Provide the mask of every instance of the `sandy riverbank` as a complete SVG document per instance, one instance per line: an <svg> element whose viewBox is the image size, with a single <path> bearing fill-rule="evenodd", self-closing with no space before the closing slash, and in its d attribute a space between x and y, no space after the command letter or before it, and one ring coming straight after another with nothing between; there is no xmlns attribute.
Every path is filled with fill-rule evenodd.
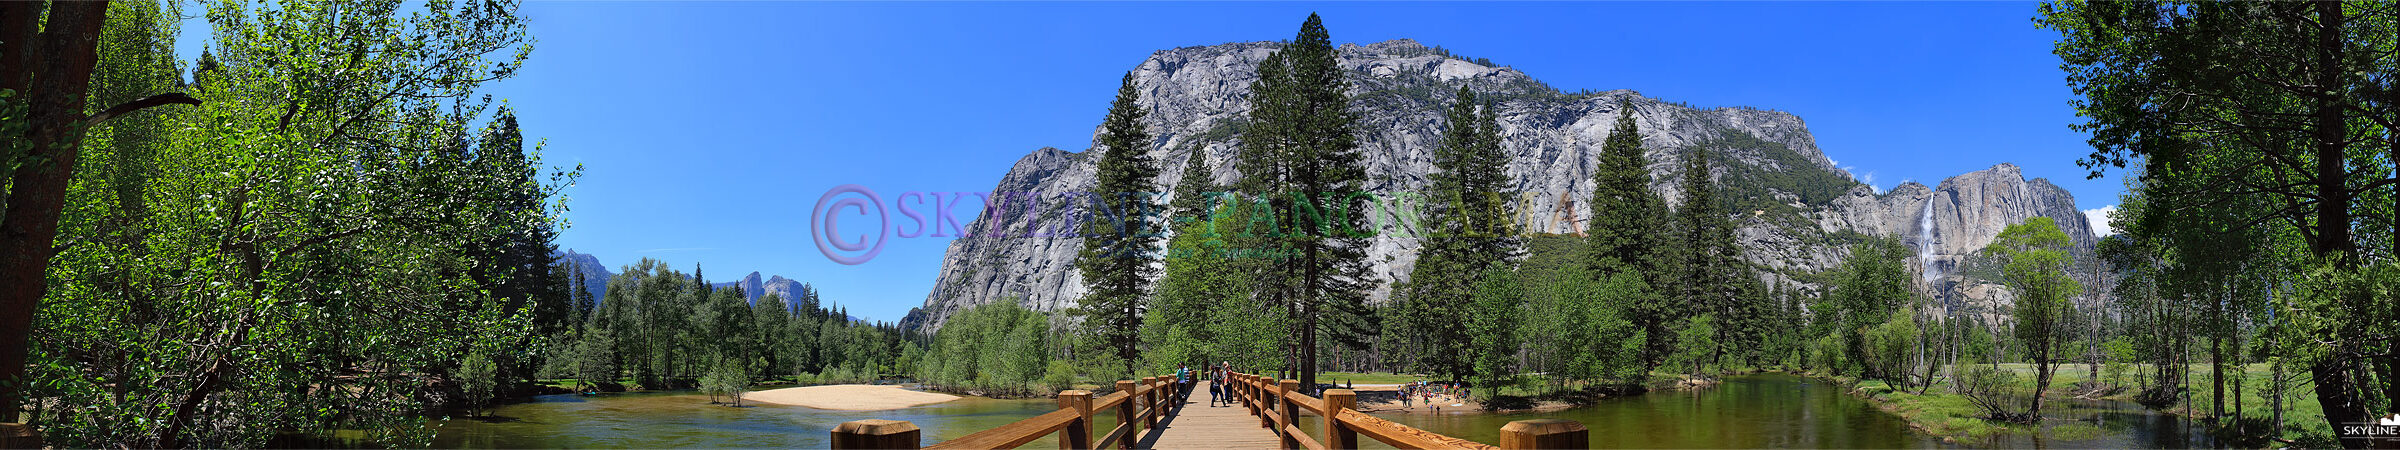
<svg viewBox="0 0 2400 450"><path fill-rule="evenodd" d="M847 384L784 388L748 393L743 396L743 400L751 402L804 406L813 408L835 410L887 410L946 402L960 398L952 395L908 390L896 385L869 385Z"/></svg>

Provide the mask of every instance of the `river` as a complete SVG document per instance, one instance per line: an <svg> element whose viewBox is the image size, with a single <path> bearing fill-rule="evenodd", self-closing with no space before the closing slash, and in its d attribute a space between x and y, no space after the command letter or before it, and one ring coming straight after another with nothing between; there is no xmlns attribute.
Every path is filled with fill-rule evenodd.
<svg viewBox="0 0 2400 450"><path fill-rule="evenodd" d="M1727 377L1716 387L1690 391L1656 391L1643 395L1604 400L1592 406L1544 413L1479 414L1382 413L1377 416L1421 429L1488 443L1497 443L1500 428L1509 421L1541 418L1577 420L1589 429L1594 448L1922 448L1953 447L1939 438L1914 430L1901 417L1880 411L1873 403L1848 394L1841 386L1810 378L1775 373ZM2039 436L2003 436L1996 443L1998 448L2186 448L2211 446L2200 427L2189 426L2183 418L2149 411L2134 403L2109 401L2052 400L2044 414L2054 418L2044 424L2045 428L2097 419L2098 436L2075 439L2058 438L2046 430Z"/></svg>
<svg viewBox="0 0 2400 450"><path fill-rule="evenodd" d="M497 406L482 419L451 419L440 426L432 446L438 448L710 448L740 447L827 448L830 430L842 422L866 419L906 420L918 426L927 444L955 438L1057 409L1051 399L1001 400L971 397L938 404L884 411L835 411L796 406L754 404L738 408L707 404L707 396L688 392L606 394L589 397L570 394L537 397L534 402ZM1056 447L1055 440L1046 439L1029 444L1026 448Z"/></svg>
<svg viewBox="0 0 2400 450"><path fill-rule="evenodd" d="M745 447L821 448L827 446L827 431L842 422L870 418L907 420L923 429L925 443L938 442L1054 410L1049 399L1003 400L968 398L945 403L887 411L835 411L776 405L734 408L706 404L706 397L689 393L635 393L588 397L561 395L495 408L490 419L454 419L442 425L433 446L445 448L575 447L580 448ZM1598 448L1945 448L1941 439L1912 429L1901 419L1820 380L1779 374L1729 376L1717 387L1692 391L1664 391L1602 401L1592 406L1553 412L1514 414L1384 412L1377 416L1430 431L1488 443L1496 443L1500 427L1511 420L1557 418L1579 421L1591 430L1591 445ZM2098 419L2099 436L2080 439L2016 436L2001 439L1997 446L2011 448L2175 448L2211 446L2205 436L2180 418L2147 411L2127 402L2057 401L2051 426ZM1056 442L1045 438L1024 448L1048 448ZM1362 438L1372 448L1381 444Z"/></svg>

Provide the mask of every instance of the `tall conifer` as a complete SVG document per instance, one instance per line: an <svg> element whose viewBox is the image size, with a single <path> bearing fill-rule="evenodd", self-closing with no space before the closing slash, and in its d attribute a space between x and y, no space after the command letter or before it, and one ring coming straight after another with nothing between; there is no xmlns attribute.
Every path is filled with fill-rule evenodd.
<svg viewBox="0 0 2400 450"><path fill-rule="evenodd" d="M1135 80L1130 72L1122 77L1120 89L1103 122L1104 131L1098 142L1101 155L1097 170L1097 191L1090 193L1089 213L1078 262L1086 292L1075 311L1098 344L1110 350L1130 374L1138 360L1140 333L1148 281L1156 271L1156 247L1160 234L1154 181L1159 171L1149 155L1153 140L1146 130Z"/></svg>

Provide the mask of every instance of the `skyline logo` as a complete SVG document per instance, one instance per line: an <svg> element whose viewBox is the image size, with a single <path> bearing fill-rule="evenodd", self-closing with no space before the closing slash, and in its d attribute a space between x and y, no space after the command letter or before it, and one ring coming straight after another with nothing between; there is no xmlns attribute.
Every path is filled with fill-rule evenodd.
<svg viewBox="0 0 2400 450"><path fill-rule="evenodd" d="M2354 436L2369 440L2400 440L2400 412L2396 412L2389 416L2380 418L2371 423L2362 423L2354 425L2344 425L2342 434Z"/></svg>
<svg viewBox="0 0 2400 450"><path fill-rule="evenodd" d="M1418 192L1344 192L1284 200L1227 191L1204 193L1204 217L1174 217L1164 192L1097 193L1093 192L942 192L906 191L888 201L872 189L856 184L843 184L827 190L815 204L808 219L813 243L827 259L845 265L860 265L877 257L891 238L1080 238L1100 232L1163 237L1168 228L1191 222L1209 223L1207 231L1233 237L1288 237L1321 233L1330 237L1437 239L1463 237L1533 236L1543 229L1580 237L1585 229L1576 197L1564 193L1522 192L1449 199ZM1425 225L1426 208L1445 203L1461 209L1469 205L1510 205L1504 218L1481 229L1438 229ZM1236 258L1277 258L1289 256L1271 249L1226 249L1217 255ZM1134 215L1162 226L1144 231L1091 225L1115 222ZM1252 214L1266 210L1266 216L1251 216L1223 231L1211 222L1236 210ZM1153 207L1121 211L1110 208L1107 198L1144 199ZM1270 201L1291 206L1293 216L1277 220L1267 207ZM1027 224L1021 228L1002 225L1013 221ZM1159 249L1167 259L1182 256ZM1534 206L1554 197L1548 206Z"/></svg>

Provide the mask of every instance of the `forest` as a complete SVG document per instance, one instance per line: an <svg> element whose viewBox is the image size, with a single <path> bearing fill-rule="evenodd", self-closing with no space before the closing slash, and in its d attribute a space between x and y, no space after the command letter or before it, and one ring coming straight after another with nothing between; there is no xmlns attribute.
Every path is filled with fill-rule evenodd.
<svg viewBox="0 0 2400 450"><path fill-rule="evenodd" d="M0 87L8 235L4 362L0 403L51 445L70 447L217 447L320 446L339 433L351 444L422 446L431 436L428 419L539 391L536 378L588 379L584 387L688 388L704 378L742 386L782 374L858 381L898 370L901 334L891 327L857 323L813 293L751 305L740 295L644 260L597 300L555 258L554 240L565 223L565 195L582 168L541 168L542 144L523 136L514 113L482 90L515 74L533 49L515 2L394 2L205 3L209 42L196 60L177 60L174 41L185 22L175 3L133 0L112 2L0 3L7 85Z"/></svg>

